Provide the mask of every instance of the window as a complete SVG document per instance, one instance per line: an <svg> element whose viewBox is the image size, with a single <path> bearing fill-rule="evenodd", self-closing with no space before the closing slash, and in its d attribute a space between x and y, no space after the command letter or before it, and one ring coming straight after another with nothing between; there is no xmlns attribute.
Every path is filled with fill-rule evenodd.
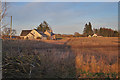
<svg viewBox="0 0 120 80"><path fill-rule="evenodd" d="M35 32L32 33L35 34Z"/></svg>

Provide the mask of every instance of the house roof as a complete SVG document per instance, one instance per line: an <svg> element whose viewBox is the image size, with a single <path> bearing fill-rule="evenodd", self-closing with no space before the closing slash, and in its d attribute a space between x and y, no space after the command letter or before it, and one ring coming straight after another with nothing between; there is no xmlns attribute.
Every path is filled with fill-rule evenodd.
<svg viewBox="0 0 120 80"><path fill-rule="evenodd" d="M41 31L36 29L35 30L44 37L46 37L48 36Z"/></svg>
<svg viewBox="0 0 120 80"><path fill-rule="evenodd" d="M93 34L93 36L97 36L97 34Z"/></svg>
<svg viewBox="0 0 120 80"><path fill-rule="evenodd" d="M54 34L53 32L49 32L49 33L52 37Z"/></svg>
<svg viewBox="0 0 120 80"><path fill-rule="evenodd" d="M33 30L22 30L20 37L21 36L25 36L31 32Z"/></svg>
<svg viewBox="0 0 120 80"><path fill-rule="evenodd" d="M56 35L54 33L49 31L50 30L46 30L51 36Z"/></svg>

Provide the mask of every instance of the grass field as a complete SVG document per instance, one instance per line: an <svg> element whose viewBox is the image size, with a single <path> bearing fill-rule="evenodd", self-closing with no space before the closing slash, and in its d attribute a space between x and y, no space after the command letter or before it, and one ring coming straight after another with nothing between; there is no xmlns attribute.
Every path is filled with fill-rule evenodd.
<svg viewBox="0 0 120 80"><path fill-rule="evenodd" d="M97 37L92 38L82 37L80 38L75 38L60 40L48 40L44 41L26 40L3 40L3 78L117 78L118 76L118 51L119 45L118 47L119 42L117 37L113 38L114 37L103 37L95 38Z"/></svg>

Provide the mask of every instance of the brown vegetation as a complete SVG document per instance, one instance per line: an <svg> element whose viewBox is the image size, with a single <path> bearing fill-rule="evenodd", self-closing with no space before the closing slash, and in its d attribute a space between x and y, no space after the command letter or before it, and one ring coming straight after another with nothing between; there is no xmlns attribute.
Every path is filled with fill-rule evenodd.
<svg viewBox="0 0 120 80"><path fill-rule="evenodd" d="M63 40L58 40L54 41L54 40L45 41L41 41L21 40L3 40L3 76L4 78L8 77L27 78L76 78L74 77L81 78L95 78L118 77L118 45L119 43L118 38L109 38L105 37L99 38L89 38L85 37L87 38L74 38Z"/></svg>
<svg viewBox="0 0 120 80"><path fill-rule="evenodd" d="M93 37L95 38L78 38L74 39L76 38L71 39L71 41L67 44L69 45L73 48L70 48L73 50L76 55L76 66L77 76L82 77L113 77L111 78L115 77L118 77L118 51L118 47L119 41L118 43L118 38L110 38L106 37L98 38ZM93 76L94 75L96 76Z"/></svg>

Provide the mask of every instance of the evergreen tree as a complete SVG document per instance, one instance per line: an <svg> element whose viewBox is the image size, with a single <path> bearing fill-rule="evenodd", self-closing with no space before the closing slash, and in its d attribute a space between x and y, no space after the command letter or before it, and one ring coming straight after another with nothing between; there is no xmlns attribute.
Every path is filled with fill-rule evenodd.
<svg viewBox="0 0 120 80"><path fill-rule="evenodd" d="M98 29L93 29L93 33L98 34Z"/></svg>
<svg viewBox="0 0 120 80"><path fill-rule="evenodd" d="M116 37L120 36L119 35L118 31L114 31L114 32L113 36Z"/></svg>
<svg viewBox="0 0 120 80"><path fill-rule="evenodd" d="M43 32L47 31L45 30L50 30L48 23L46 21L42 21L44 22L40 24L37 28L37 30L39 30Z"/></svg>
<svg viewBox="0 0 120 80"><path fill-rule="evenodd" d="M43 24L42 23L37 27L37 31L38 30L42 31L43 27Z"/></svg>
<svg viewBox="0 0 120 80"><path fill-rule="evenodd" d="M89 21L89 35L93 35L93 32L91 23Z"/></svg>
<svg viewBox="0 0 120 80"><path fill-rule="evenodd" d="M88 26L86 22L85 27L83 33L85 36L88 36L87 31L88 33L87 28Z"/></svg>
<svg viewBox="0 0 120 80"><path fill-rule="evenodd" d="M93 35L93 32L91 23L89 21L89 25L85 24L85 27L83 33L85 36Z"/></svg>

